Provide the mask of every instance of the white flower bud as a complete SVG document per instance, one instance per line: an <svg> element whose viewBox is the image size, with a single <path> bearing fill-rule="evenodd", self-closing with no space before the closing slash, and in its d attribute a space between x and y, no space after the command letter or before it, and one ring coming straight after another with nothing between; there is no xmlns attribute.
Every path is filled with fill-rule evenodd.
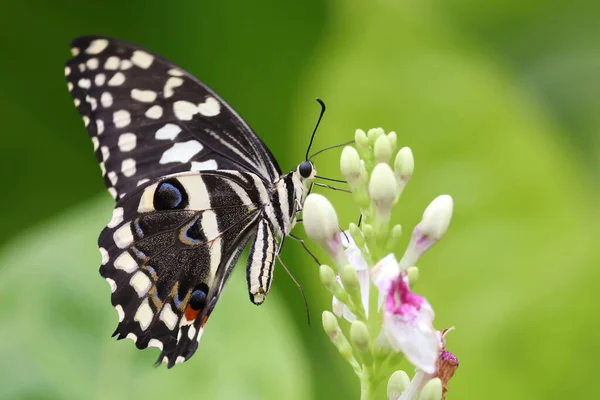
<svg viewBox="0 0 600 400"><path fill-rule="evenodd" d="M435 378L430 380L426 383L419 396L418 400L442 400L442 383L439 378Z"/></svg>
<svg viewBox="0 0 600 400"><path fill-rule="evenodd" d="M361 176L361 162L360 157L358 151L354 147L350 146L346 146L343 150L341 155L340 162L340 169L343 175L351 186L354 186L359 183Z"/></svg>
<svg viewBox="0 0 600 400"><path fill-rule="evenodd" d="M376 140L381 136L385 134L384 130L380 127L378 128L373 128L368 130L367 135L370 145L374 145Z"/></svg>
<svg viewBox="0 0 600 400"><path fill-rule="evenodd" d="M389 379L387 386L387 392L389 400L398 400L402 393L410 383L410 379L406 372L399 370L393 373Z"/></svg>
<svg viewBox="0 0 600 400"><path fill-rule="evenodd" d="M376 140L374 146L374 154L376 163L388 163L392 153L392 147L390 141L386 135L380 135Z"/></svg>
<svg viewBox="0 0 600 400"><path fill-rule="evenodd" d="M439 241L447 231L452 218L453 210L453 198L449 195L440 195L433 200L424 212L420 226L422 234L426 235L433 240Z"/></svg>
<svg viewBox="0 0 600 400"><path fill-rule="evenodd" d="M338 266L342 266L347 264L347 262L341 242L340 232L338 220L336 212L333 206L327 198L319 194L312 193L306 199L304 203L303 214L303 225L308 236L320 246L337 262Z"/></svg>
<svg viewBox="0 0 600 400"><path fill-rule="evenodd" d="M398 152L395 159L394 164L395 174L398 181L402 186L406 185L406 184L412 175L414 171L414 159L412 151L409 147L402 147Z"/></svg>
<svg viewBox="0 0 600 400"><path fill-rule="evenodd" d="M391 209L399 194L399 189L391 167L387 164L378 164L374 167L368 187L370 198L375 202L377 214L384 217L389 217Z"/></svg>

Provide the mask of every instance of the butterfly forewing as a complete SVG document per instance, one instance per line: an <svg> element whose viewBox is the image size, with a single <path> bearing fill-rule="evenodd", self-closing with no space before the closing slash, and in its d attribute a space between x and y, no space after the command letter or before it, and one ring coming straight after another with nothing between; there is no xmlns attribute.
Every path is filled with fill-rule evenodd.
<svg viewBox="0 0 600 400"><path fill-rule="evenodd" d="M195 170L230 169L245 170L255 173L269 183L279 178L281 172L272 154L235 111L207 86L179 67L147 50L125 42L105 37L88 36L75 39L72 43L73 58L67 62L65 70L69 89L91 137L108 188L115 197L120 197L141 183L172 173Z"/></svg>

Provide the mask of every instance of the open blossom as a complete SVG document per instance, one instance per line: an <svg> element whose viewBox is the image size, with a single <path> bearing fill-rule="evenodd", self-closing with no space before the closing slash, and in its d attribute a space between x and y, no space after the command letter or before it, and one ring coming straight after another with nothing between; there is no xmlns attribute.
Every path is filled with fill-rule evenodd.
<svg viewBox="0 0 600 400"><path fill-rule="evenodd" d="M370 286L368 265L362 254L360 249L356 245L349 232L346 231L341 234L341 242L344 247L344 252L350 266L356 269L361 293L361 298L365 314L368 319L369 307L369 302ZM347 306L334 296L333 295L332 308L335 314L339 317L343 316L347 320L350 322L356 321L356 316L351 312ZM341 286L343 286L338 274L337 278Z"/></svg>
<svg viewBox="0 0 600 400"><path fill-rule="evenodd" d="M396 351L401 351L414 366L426 373L431 374L435 373L437 361L441 348L441 340L433 326L434 312L428 301L423 297L414 293L410 290L408 277L406 271L400 271L395 255L391 254L381 260L373 269L373 282L378 288L383 299L383 324L381 333L388 342L390 347Z"/></svg>

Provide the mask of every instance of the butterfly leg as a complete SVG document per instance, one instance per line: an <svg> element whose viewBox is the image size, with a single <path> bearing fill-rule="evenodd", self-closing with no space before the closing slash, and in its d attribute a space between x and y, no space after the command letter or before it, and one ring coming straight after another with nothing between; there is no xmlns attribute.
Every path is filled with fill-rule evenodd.
<svg viewBox="0 0 600 400"><path fill-rule="evenodd" d="M273 233L271 223L264 218L259 221L257 232L250 250L247 267L247 277L250 299L254 304L259 305L263 303L270 288L273 275L273 268L278 248L277 243L277 239Z"/></svg>

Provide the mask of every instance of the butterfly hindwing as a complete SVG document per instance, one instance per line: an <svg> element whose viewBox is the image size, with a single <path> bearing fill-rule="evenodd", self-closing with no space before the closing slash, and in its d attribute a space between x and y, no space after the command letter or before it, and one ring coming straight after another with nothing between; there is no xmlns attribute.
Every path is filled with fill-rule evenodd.
<svg viewBox="0 0 600 400"><path fill-rule="evenodd" d="M212 90L183 69L149 51L123 41L99 36L87 36L75 39L72 44L73 58L67 62L65 70L68 87L90 135L104 176L105 183L115 198L121 197L141 183L174 173L195 170L234 169L253 172L266 181L273 182L282 174L270 151L236 112Z"/></svg>
<svg viewBox="0 0 600 400"><path fill-rule="evenodd" d="M250 174L233 171L204 171L170 175L156 182L143 185L118 202L110 222L100 235L99 244L103 258L100 273L111 284L112 302L119 315L119 324L115 334L120 338L130 337L140 349L153 346L162 348L161 359L171 366L190 357L195 350L203 326L219 296L223 286L241 251L254 233L261 213L259 191L248 185L255 180Z"/></svg>

